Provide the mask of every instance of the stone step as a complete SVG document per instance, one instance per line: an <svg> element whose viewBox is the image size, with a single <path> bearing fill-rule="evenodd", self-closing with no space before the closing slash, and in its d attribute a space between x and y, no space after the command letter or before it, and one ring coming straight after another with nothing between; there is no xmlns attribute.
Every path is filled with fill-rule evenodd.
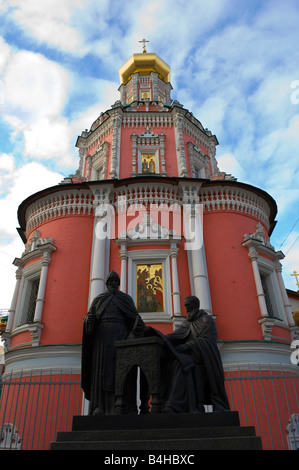
<svg viewBox="0 0 299 470"><path fill-rule="evenodd" d="M72 431L87 430L138 429L189 428L211 427L234 426L240 426L239 416L238 412L232 411L226 412L189 413L169 414L158 414L136 415L108 415L86 416L73 416Z"/></svg>
<svg viewBox="0 0 299 470"><path fill-rule="evenodd" d="M189 428L157 429L116 430L101 430L83 431L61 432L57 432L57 442L66 441L104 441L144 440L148 439L153 440L158 439L193 439L223 437L234 437L255 436L255 428L250 426L246 427L224 426L226 427L220 427Z"/></svg>
<svg viewBox="0 0 299 470"><path fill-rule="evenodd" d="M245 437L225 437L211 438L189 439L167 439L120 441L79 441L55 442L51 444L51 450L108 450L115 451L132 450L136 451L140 450L150 452L158 450L163 451L182 451L186 452L192 450L192 451L203 450L262 450L260 438L253 436L247 436Z"/></svg>
<svg viewBox="0 0 299 470"><path fill-rule="evenodd" d="M255 429L251 426L240 427L238 412L214 412L212 413L200 413L129 415L75 416L73 420L72 432L58 432L56 442L51 443L51 450L100 450L123 451L129 450L142 451L159 451L234 450L262 450L261 439L255 435Z"/></svg>

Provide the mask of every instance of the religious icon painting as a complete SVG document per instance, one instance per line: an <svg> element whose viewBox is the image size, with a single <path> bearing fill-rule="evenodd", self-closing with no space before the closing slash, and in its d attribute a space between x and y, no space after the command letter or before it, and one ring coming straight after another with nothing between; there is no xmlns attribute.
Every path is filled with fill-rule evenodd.
<svg viewBox="0 0 299 470"><path fill-rule="evenodd" d="M152 174L156 173L155 154L147 153L143 153L142 156L142 173L152 173Z"/></svg>
<svg viewBox="0 0 299 470"><path fill-rule="evenodd" d="M136 301L137 309L140 313L151 312L164 312L164 298L163 275L162 263L158 264L137 264L136 281L137 282L136 289L137 297Z"/></svg>

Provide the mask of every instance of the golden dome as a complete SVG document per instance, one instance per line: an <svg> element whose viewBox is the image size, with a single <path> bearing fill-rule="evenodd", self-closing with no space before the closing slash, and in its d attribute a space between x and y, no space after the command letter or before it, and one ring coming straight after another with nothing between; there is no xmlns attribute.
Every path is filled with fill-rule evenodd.
<svg viewBox="0 0 299 470"><path fill-rule="evenodd" d="M158 73L160 78L166 83L170 83L170 69L169 65L162 60L157 54L153 53L146 53L136 53L121 67L119 71L121 84L125 84L131 79L131 75L135 73L139 73L141 75L148 75L152 72Z"/></svg>

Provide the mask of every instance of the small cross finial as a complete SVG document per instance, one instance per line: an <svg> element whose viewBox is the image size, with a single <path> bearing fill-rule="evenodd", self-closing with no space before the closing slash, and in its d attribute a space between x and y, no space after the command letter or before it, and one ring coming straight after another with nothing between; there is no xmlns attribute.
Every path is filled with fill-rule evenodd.
<svg viewBox="0 0 299 470"><path fill-rule="evenodd" d="M149 41L145 39L141 39L143 40L139 41L139 43L143 43L143 53L144 53L148 52L146 51L146 47L145 43L149 42Z"/></svg>
<svg viewBox="0 0 299 470"><path fill-rule="evenodd" d="M294 273L290 275L295 277L297 286L299 287L299 280L298 282L299 274L297 273L298 272L294 270L293 272ZM299 293L299 288L298 291Z"/></svg>

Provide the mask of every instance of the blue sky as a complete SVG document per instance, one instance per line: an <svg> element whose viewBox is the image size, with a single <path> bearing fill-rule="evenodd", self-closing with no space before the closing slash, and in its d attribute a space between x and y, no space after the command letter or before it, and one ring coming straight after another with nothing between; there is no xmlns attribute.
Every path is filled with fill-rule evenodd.
<svg viewBox="0 0 299 470"><path fill-rule="evenodd" d="M119 68L134 53L143 50L139 41L144 37L149 40L148 50L155 52L171 66L172 97L180 102L217 136L219 143L216 155L220 170L233 174L240 181L254 185L266 191L276 200L278 207L277 225L271 238L272 245L284 252L283 273L286 287L296 291L296 285L291 273L299 268L299 87L299 5L297 0L192 0L188 2L179 0L132 0L128 2L117 0L0 0L0 286L0 309L9 307L15 282L15 269L11 262L23 252L23 245L17 233L17 207L27 196L43 188L57 184L65 177L77 170L79 161L75 143L78 135L119 98Z"/></svg>

